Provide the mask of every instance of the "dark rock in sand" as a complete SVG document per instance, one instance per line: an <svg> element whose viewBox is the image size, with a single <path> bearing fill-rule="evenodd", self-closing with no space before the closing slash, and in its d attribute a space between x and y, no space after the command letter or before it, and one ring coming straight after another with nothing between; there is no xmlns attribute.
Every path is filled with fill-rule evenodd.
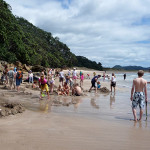
<svg viewBox="0 0 150 150"><path fill-rule="evenodd" d="M46 69L44 67L39 65L36 65L32 67L32 71L35 72L41 72Z"/></svg>

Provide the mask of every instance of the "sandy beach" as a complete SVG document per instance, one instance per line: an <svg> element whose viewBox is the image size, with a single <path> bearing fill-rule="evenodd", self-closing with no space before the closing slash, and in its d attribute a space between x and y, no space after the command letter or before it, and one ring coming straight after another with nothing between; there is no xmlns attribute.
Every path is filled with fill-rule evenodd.
<svg viewBox="0 0 150 150"><path fill-rule="evenodd" d="M21 102L25 106L26 110L25 112L16 115L12 115L5 117L0 118L0 128L1 132L0 141L0 145L1 149L6 150L14 150L18 149L23 150L40 150L44 149L47 150L51 149L56 150L92 150L90 149L97 150L101 149L104 150L116 149L121 150L134 149L139 150L141 149L148 150L150 149L150 145L149 141L150 137L150 132L149 109L148 112L148 118L145 122L145 112L142 121L136 123L129 119L133 119L131 108L131 103L129 99L130 95L130 89L117 87L116 89L116 93L102 93L98 91L97 95L93 90L91 93L87 92L84 92L84 96L77 97L67 96L63 96L51 95L49 100L47 100L46 96L43 100L39 100L40 91L27 88L28 83L24 83L21 87L22 90L19 94L15 91L8 90L1 87L0 92L0 101L10 101ZM84 91L88 90L90 86L90 79L84 79ZM110 90L110 82L101 80L102 87L106 87ZM83 70L85 74L90 73L92 78L93 71L87 71ZM58 79L56 79L54 83L58 84ZM103 72L95 72L98 74L103 74Z"/></svg>

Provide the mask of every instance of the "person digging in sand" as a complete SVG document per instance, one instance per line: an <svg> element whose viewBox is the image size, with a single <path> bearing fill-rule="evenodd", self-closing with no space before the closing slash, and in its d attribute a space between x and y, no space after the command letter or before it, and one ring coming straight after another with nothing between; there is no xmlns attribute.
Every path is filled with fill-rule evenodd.
<svg viewBox="0 0 150 150"><path fill-rule="evenodd" d="M144 99L147 104L147 82L146 80L142 78L144 74L144 71L143 70L139 70L138 73L138 78L134 79L133 82L131 92L131 98L130 98L132 102L132 109L135 123L138 119L137 120L136 110L138 104L140 108L140 116L139 121L141 121L143 113L144 103ZM134 95L133 93L134 91Z"/></svg>
<svg viewBox="0 0 150 150"><path fill-rule="evenodd" d="M39 87L41 87L40 100L42 98L42 94L44 89L45 89L48 96L48 100L49 98L49 91L47 83L47 80L45 79L43 74L42 74L39 80Z"/></svg>
<svg viewBox="0 0 150 150"><path fill-rule="evenodd" d="M72 95L77 96L81 96L82 94L81 86L80 88L78 83L77 83L75 84L74 85L72 91Z"/></svg>

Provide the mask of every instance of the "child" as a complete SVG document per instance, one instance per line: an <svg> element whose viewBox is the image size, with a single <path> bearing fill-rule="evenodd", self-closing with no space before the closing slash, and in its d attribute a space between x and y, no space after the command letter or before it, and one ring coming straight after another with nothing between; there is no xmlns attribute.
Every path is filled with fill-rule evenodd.
<svg viewBox="0 0 150 150"><path fill-rule="evenodd" d="M50 90L51 94L53 91L55 82L53 77L51 75L50 78Z"/></svg>
<svg viewBox="0 0 150 150"><path fill-rule="evenodd" d="M69 95L69 89L70 91L69 87L65 81L63 88L63 92L64 91L63 95Z"/></svg>
<svg viewBox="0 0 150 150"><path fill-rule="evenodd" d="M101 85L100 81L98 81L97 84L97 88L100 89Z"/></svg>
<svg viewBox="0 0 150 150"><path fill-rule="evenodd" d="M41 87L41 89L40 100L42 98L42 94L44 89L45 89L48 96L48 100L49 98L49 92L48 88L47 81L44 77L44 75L41 75L40 79L39 80L39 87Z"/></svg>
<svg viewBox="0 0 150 150"><path fill-rule="evenodd" d="M80 77L80 87L84 86L83 85L83 83L84 77L83 72Z"/></svg>
<svg viewBox="0 0 150 150"><path fill-rule="evenodd" d="M29 83L33 83L33 74L31 70L30 70L28 74Z"/></svg>
<svg viewBox="0 0 150 150"><path fill-rule="evenodd" d="M57 90L58 95L62 95L62 88L60 84Z"/></svg>
<svg viewBox="0 0 150 150"><path fill-rule="evenodd" d="M72 79L70 77L69 82L70 88L72 91L73 84L74 84Z"/></svg>

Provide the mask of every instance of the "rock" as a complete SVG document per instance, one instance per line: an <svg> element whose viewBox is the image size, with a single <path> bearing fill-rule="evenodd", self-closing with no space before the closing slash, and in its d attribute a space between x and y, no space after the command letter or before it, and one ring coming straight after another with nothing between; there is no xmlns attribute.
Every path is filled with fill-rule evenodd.
<svg viewBox="0 0 150 150"><path fill-rule="evenodd" d="M25 64L23 64L22 69L26 71L30 71L32 69L30 67Z"/></svg>
<svg viewBox="0 0 150 150"><path fill-rule="evenodd" d="M11 113L14 115L17 114L17 110L15 109L11 109Z"/></svg>
<svg viewBox="0 0 150 150"><path fill-rule="evenodd" d="M5 109L1 109L0 114L0 116L6 116L6 114Z"/></svg>
<svg viewBox="0 0 150 150"><path fill-rule="evenodd" d="M34 72L41 72L46 69L44 67L39 65L36 65L34 66L30 69Z"/></svg>
<svg viewBox="0 0 150 150"><path fill-rule="evenodd" d="M22 63L18 61L16 61L15 66L16 64L17 68L21 68L22 67Z"/></svg>

